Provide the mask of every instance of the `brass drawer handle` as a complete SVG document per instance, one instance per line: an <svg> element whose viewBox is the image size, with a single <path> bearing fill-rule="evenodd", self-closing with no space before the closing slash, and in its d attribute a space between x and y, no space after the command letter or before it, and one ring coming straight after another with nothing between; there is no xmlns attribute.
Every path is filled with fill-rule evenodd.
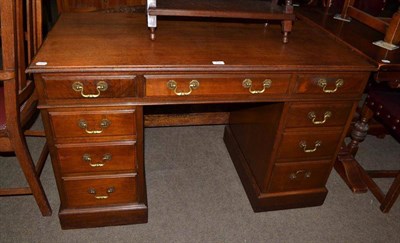
<svg viewBox="0 0 400 243"><path fill-rule="evenodd" d="M336 86L335 89L332 90L326 89L327 85L327 83L326 79L319 79L318 82L318 86L322 87L323 88L323 92L328 93L333 93L337 91L340 86L341 88L344 84L344 80L342 79L337 79L335 83Z"/></svg>
<svg viewBox="0 0 400 243"><path fill-rule="evenodd" d="M79 120L78 125L81 129L85 129L85 132L89 134L99 134L103 132L104 130L104 129L108 128L111 124L111 122L107 119L105 119L101 120L100 124L101 130L88 130L88 126L87 121L83 120Z"/></svg>
<svg viewBox="0 0 400 243"><path fill-rule="evenodd" d="M265 90L271 87L272 81L271 79L265 79L262 84L263 84L263 89L261 90L252 90L252 80L250 79L245 79L244 81L243 79L242 86L245 88L250 90L248 91L252 94L260 94L265 92Z"/></svg>
<svg viewBox="0 0 400 243"><path fill-rule="evenodd" d="M97 94L84 94L84 87L82 83L80 82L74 82L72 85L72 89L77 92L80 92L81 96L85 98L94 98L99 97L102 91L106 91L108 89L108 85L107 82L103 81L100 81L96 84Z"/></svg>
<svg viewBox="0 0 400 243"><path fill-rule="evenodd" d="M167 88L171 90L173 90L174 93L179 96L186 96L191 94L193 90L198 88L200 86L200 82L196 80L191 80L189 84L189 91L185 92L178 92L177 89L178 88L177 85L176 81L172 80L169 80L167 83Z"/></svg>
<svg viewBox="0 0 400 243"><path fill-rule="evenodd" d="M315 118L316 120L316 115L314 111L312 111L308 113L308 117L312 122L312 123L316 125L323 124L327 121L327 119L331 117L332 116L332 112L330 111L326 111L324 114L324 119L321 121L316 121Z"/></svg>
<svg viewBox="0 0 400 243"><path fill-rule="evenodd" d="M306 141L302 140L299 144L300 148L302 148L305 153L311 153L316 151L319 146L321 146L322 142L319 140L315 141L314 148L312 149L307 149L307 145Z"/></svg>
<svg viewBox="0 0 400 243"><path fill-rule="evenodd" d="M103 167L106 163L112 159L112 155L109 153L104 154L101 162L93 163L92 164L92 159L90 154L85 153L82 157L83 161L88 162L91 167Z"/></svg>
<svg viewBox="0 0 400 243"><path fill-rule="evenodd" d="M108 194L106 195L97 195L97 191L93 188L89 188L88 191L89 194L93 194L95 198L96 199L101 200L108 199L111 193L115 192L115 188L113 187L109 187L106 192Z"/></svg>
<svg viewBox="0 0 400 243"><path fill-rule="evenodd" d="M289 177L290 180L294 180L298 178L301 174L304 174L304 178L310 178L311 176L311 172L309 171L303 170L299 170L295 172L290 174Z"/></svg>

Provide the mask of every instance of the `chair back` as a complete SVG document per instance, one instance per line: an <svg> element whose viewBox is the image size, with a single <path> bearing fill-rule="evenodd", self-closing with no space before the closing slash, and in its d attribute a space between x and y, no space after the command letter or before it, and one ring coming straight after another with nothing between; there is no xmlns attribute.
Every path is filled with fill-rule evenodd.
<svg viewBox="0 0 400 243"><path fill-rule="evenodd" d="M0 79L3 93L1 97L2 101L0 104L3 106L0 111L0 121L3 121L2 129L7 129L18 123L23 126L28 123L35 110L37 99L34 93L34 85L30 76L24 72L42 42L41 27L41 5L40 1L19 0L15 1L5 0L0 0L1 43L2 57L2 66L0 71L1 75Z"/></svg>
<svg viewBox="0 0 400 243"><path fill-rule="evenodd" d="M32 194L43 216L47 216L51 215L52 211L39 178L48 154L48 147L46 142L36 164L34 162L30 153L26 140L26 136L42 136L43 132L28 130L29 125L35 121L37 98L33 82L29 76L25 74L25 70L37 49L41 43L41 29L37 27L41 22L36 19L41 17L41 0L0 0L1 52L2 66L0 72L0 152L13 152L29 186L27 187L20 187L0 188L0 196L25 195Z"/></svg>

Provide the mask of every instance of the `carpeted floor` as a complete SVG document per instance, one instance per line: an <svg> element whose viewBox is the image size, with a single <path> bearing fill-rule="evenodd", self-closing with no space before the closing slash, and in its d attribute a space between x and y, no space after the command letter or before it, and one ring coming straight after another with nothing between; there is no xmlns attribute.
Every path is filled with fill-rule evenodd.
<svg viewBox="0 0 400 243"><path fill-rule="evenodd" d="M32 196L0 197L0 242L191 242L380 242L400 242L400 200L396 203L389 214L380 213L378 201L369 193L361 194L352 194L336 173L332 173L327 185L329 192L324 205L318 207L258 213L253 212L222 140L223 126L199 126L191 127L149 128L145 130L145 147L146 177L148 190L149 222L144 224L73 230L60 230L57 214L59 201L50 161L46 165L42 178L53 212L52 217L42 217ZM382 165L388 168L400 168L400 145L390 137L383 139L368 137L360 149L359 156L371 169ZM2 186L9 183L24 183L13 158L0 157L0 182ZM29 140L30 147L37 158L38 148L44 140L37 139ZM383 179L381 184L387 187L389 183L388 179Z"/></svg>

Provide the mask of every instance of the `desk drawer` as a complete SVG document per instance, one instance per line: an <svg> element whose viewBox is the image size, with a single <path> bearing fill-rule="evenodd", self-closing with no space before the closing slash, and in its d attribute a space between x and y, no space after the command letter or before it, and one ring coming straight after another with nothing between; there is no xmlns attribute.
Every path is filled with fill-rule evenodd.
<svg viewBox="0 0 400 243"><path fill-rule="evenodd" d="M284 133L277 156L277 160L294 160L298 161L302 160L319 159L330 159L333 157L341 138L342 132L340 131L326 131L319 129L321 130L298 132L288 132Z"/></svg>
<svg viewBox="0 0 400 243"><path fill-rule="evenodd" d="M276 164L274 166L273 172L268 190L268 192L279 192L300 190L304 190L324 187L331 171L331 166L329 162L315 161L317 162L290 163L286 163Z"/></svg>
<svg viewBox="0 0 400 243"><path fill-rule="evenodd" d="M368 79L368 73L366 74L353 73L327 74L318 74L298 75L296 84L295 93L300 94L336 94L334 95L343 94L361 94L363 90Z"/></svg>
<svg viewBox="0 0 400 243"><path fill-rule="evenodd" d="M312 103L295 103L291 105L288 112L288 116L286 124L286 128L303 127L320 127L339 126L343 126L346 122L353 105L353 102L343 102L327 103L319 102L318 104Z"/></svg>
<svg viewBox="0 0 400 243"><path fill-rule="evenodd" d="M133 203L137 202L136 178L136 174L132 173L133 174L107 175L96 177L91 176L83 177L64 177L63 182L65 197L65 206L70 208L73 207L100 206L120 204Z"/></svg>
<svg viewBox="0 0 400 243"><path fill-rule="evenodd" d="M43 78L46 89L46 93L47 99L85 99L108 98L114 98L135 97L137 92L134 77L112 77L68 76L61 76L43 75Z"/></svg>
<svg viewBox="0 0 400 243"><path fill-rule="evenodd" d="M101 143L69 144L57 144L56 146L62 175L73 173L89 173L118 171L135 172L136 170L136 141L115 141L117 142Z"/></svg>
<svg viewBox="0 0 400 243"><path fill-rule="evenodd" d="M243 76L238 77L236 76L231 77L224 75L212 77L203 75L195 76L146 76L146 96L169 96L173 97L178 96L185 96L189 95L194 96L219 95L248 95L252 92L254 95L277 94L285 94L288 90L290 75L288 74L275 74L267 75L251 76L247 77Z"/></svg>
<svg viewBox="0 0 400 243"><path fill-rule="evenodd" d="M105 110L99 109L78 109L67 111L59 110L49 111L49 115L53 130L56 138L79 137L94 137L105 136L128 135L136 135L135 109L131 107L126 109L110 109Z"/></svg>

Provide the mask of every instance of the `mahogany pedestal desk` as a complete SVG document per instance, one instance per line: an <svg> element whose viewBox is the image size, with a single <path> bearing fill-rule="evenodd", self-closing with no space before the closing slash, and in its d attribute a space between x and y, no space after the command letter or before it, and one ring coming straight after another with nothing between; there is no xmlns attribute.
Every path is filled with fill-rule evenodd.
<svg viewBox="0 0 400 243"><path fill-rule="evenodd" d="M347 47L300 21L295 24L290 43L282 44L280 26L271 26L266 30L261 23L245 23L186 21L161 21L155 42L149 39L145 15L86 13L82 14L63 14L50 33L28 70L34 74L40 100L40 107L50 150L53 168L61 201L59 216L62 229L92 227L147 222L148 214L143 151L144 128L152 106L162 111L166 107L174 105L229 105L224 121L226 125L224 140L254 211L263 211L322 205L327 194L326 182L333 167L333 163L371 71L375 71L376 67ZM212 114L201 121L212 124ZM185 125L176 114L176 124ZM173 118L168 125L175 125Z"/></svg>

